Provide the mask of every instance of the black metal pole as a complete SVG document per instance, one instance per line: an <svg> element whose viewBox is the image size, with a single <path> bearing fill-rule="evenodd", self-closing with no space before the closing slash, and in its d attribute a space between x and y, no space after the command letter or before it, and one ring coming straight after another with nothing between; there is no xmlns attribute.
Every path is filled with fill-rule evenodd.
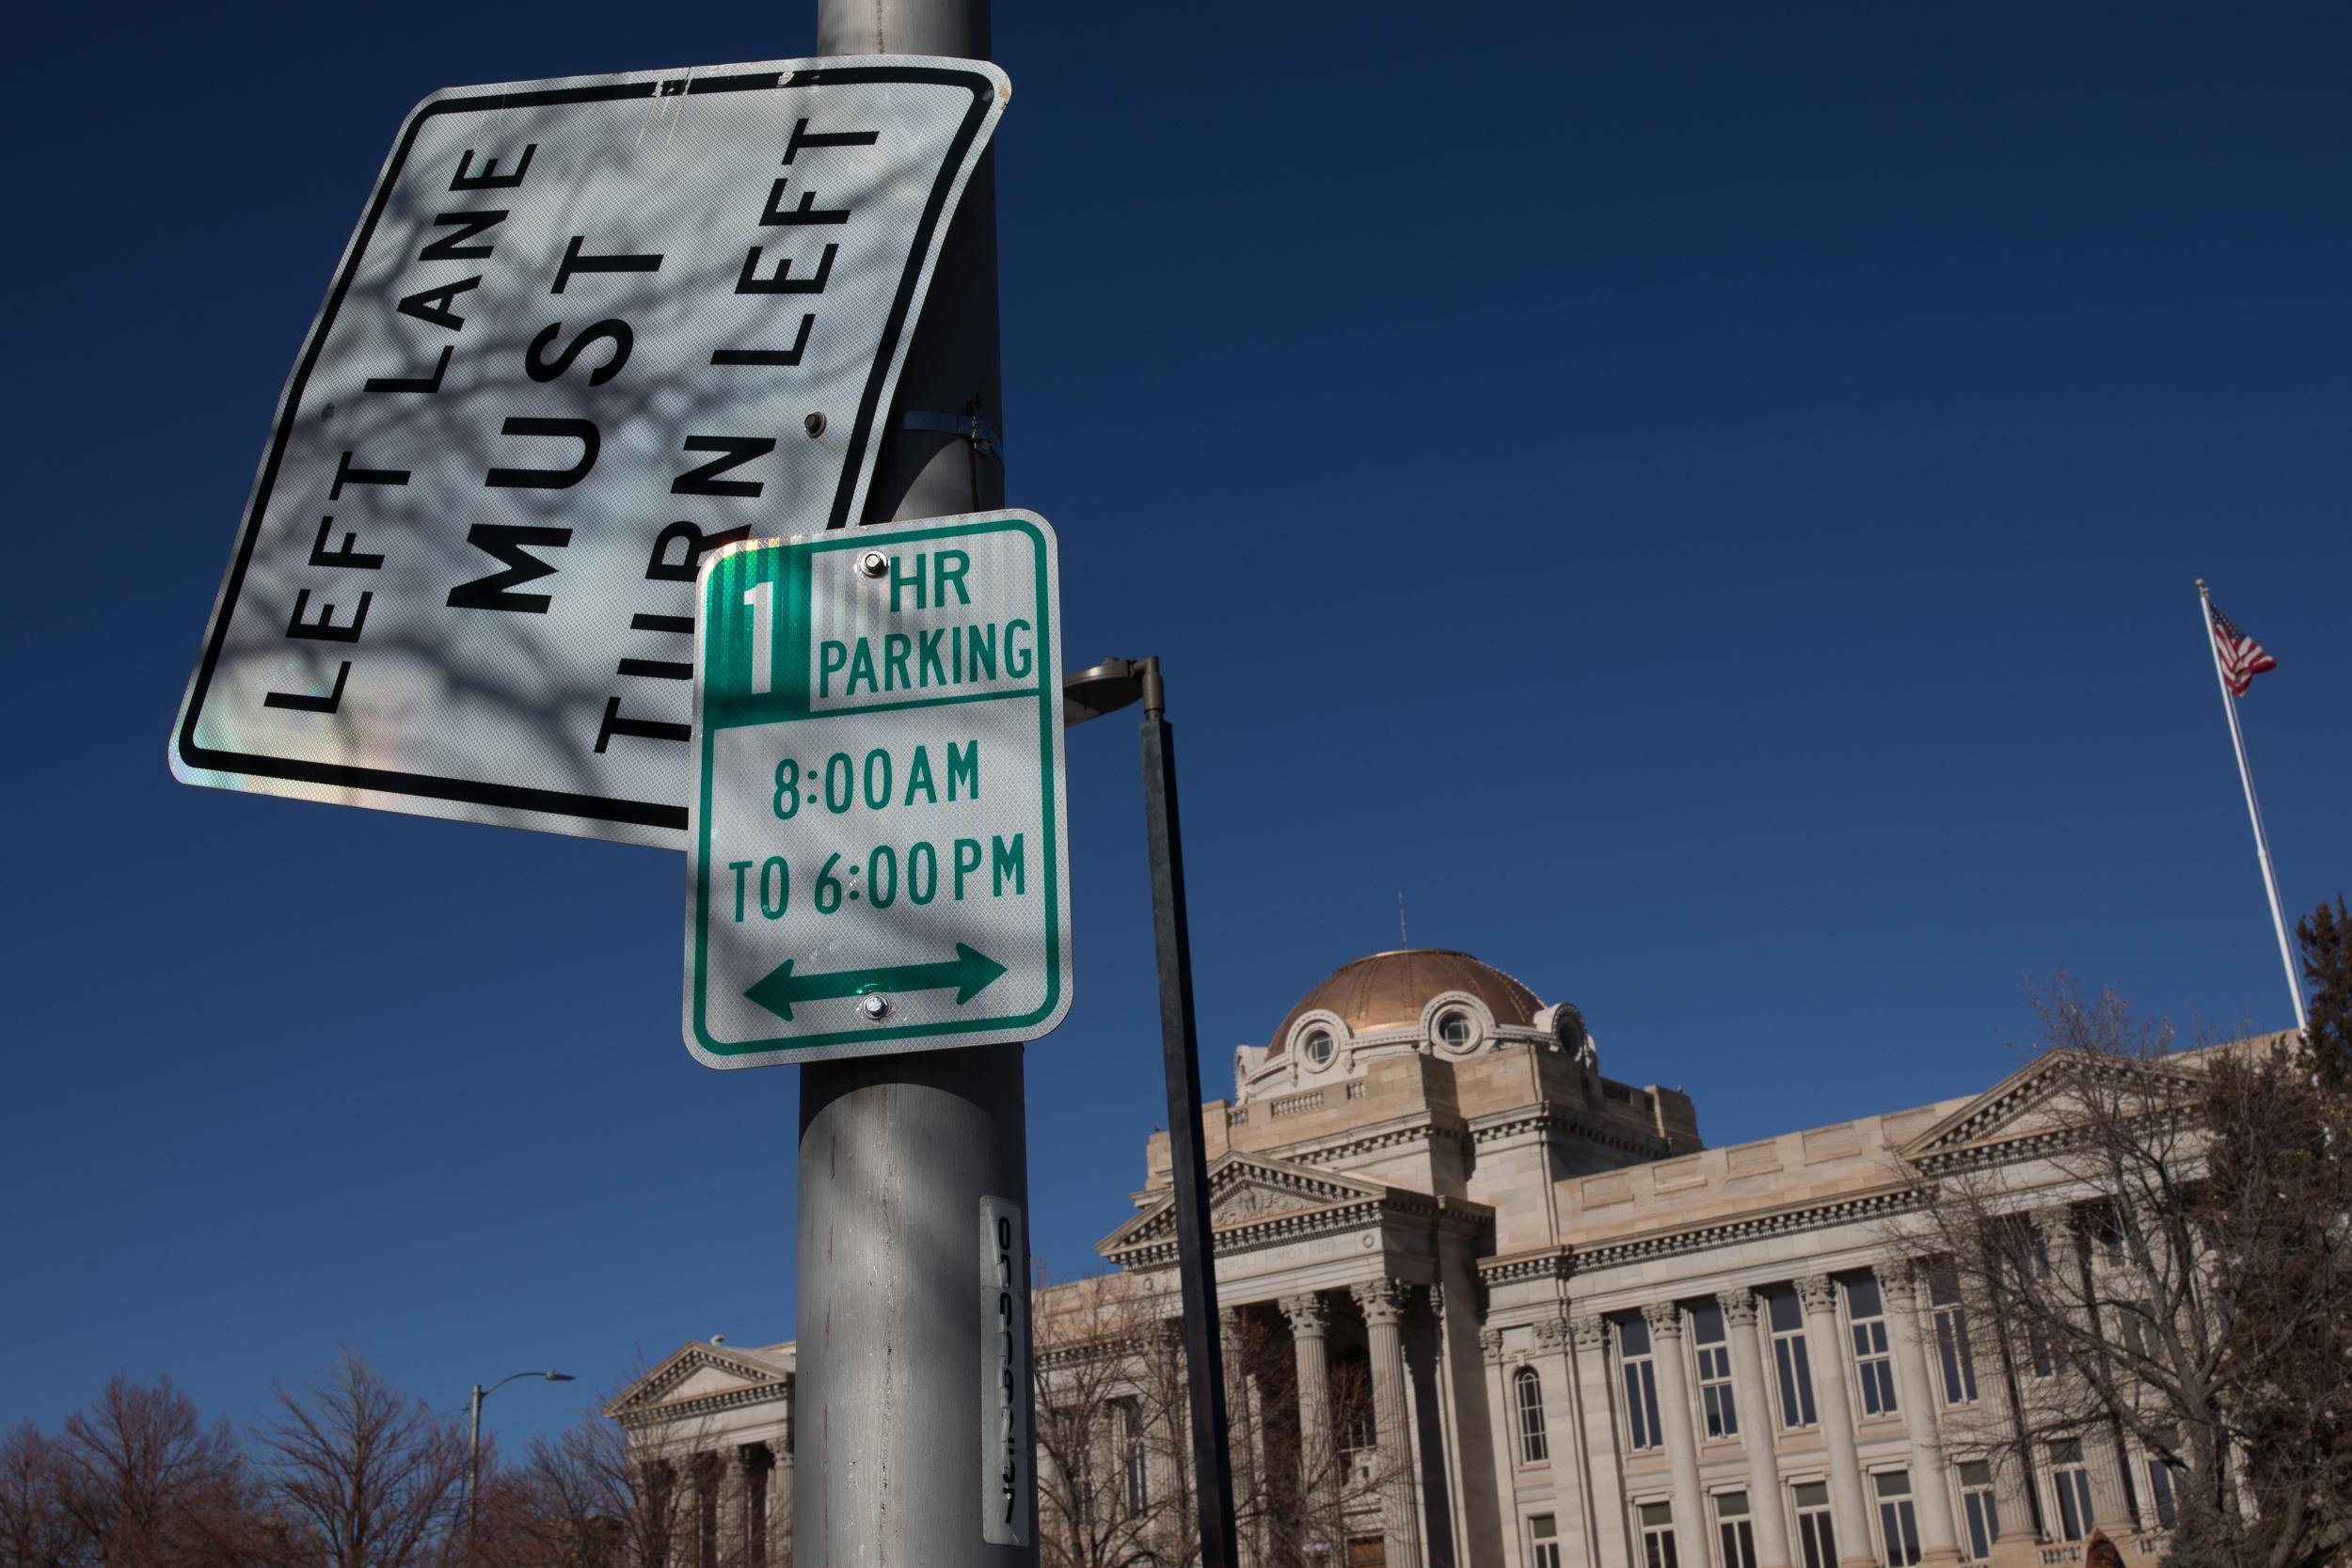
<svg viewBox="0 0 2352 1568"><path fill-rule="evenodd" d="M1172 733L1165 719L1164 694L1156 657L1144 661L1141 740L1171 1161L1171 1180L1178 1236L1182 1308L1203 1568L1237 1568L1222 1351L1215 1277L1209 1261L1210 1207L1200 1124L1201 1090L1198 1061Z"/></svg>

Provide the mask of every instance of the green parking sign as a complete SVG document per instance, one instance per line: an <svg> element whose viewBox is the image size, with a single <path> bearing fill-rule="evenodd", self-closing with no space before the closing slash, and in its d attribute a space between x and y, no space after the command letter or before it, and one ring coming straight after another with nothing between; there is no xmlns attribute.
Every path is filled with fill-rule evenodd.
<svg viewBox="0 0 2352 1568"><path fill-rule="evenodd" d="M1056 537L1040 516L1005 511L739 545L710 556L698 575L697 771L687 916L683 1037L696 1057L713 1068L750 1067L1042 1036L1066 1016L1072 986Z"/></svg>

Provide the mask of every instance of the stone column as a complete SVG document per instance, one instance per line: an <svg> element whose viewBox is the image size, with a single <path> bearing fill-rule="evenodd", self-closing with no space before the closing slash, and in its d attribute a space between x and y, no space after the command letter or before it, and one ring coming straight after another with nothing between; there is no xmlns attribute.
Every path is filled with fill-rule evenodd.
<svg viewBox="0 0 2352 1568"><path fill-rule="evenodd" d="M1565 1318L1557 1317L1536 1323L1535 1335L1541 1353L1535 1369L1542 1381L1543 1407L1555 1510L1565 1555L1569 1544L1584 1544L1580 1527L1588 1499L1586 1483L1580 1475L1574 1397L1575 1375L1570 1362L1569 1323ZM1515 1522L1511 1533L1515 1543L1519 1532Z"/></svg>
<svg viewBox="0 0 2352 1568"><path fill-rule="evenodd" d="M1326 1519L1336 1513L1338 1457L1332 1427L1327 1353L1328 1305L1315 1292L1282 1297L1279 1305L1292 1329L1295 1360L1300 1439L1301 1485Z"/></svg>
<svg viewBox="0 0 2352 1568"><path fill-rule="evenodd" d="M1635 1560L1627 1537L1627 1508L1612 1397L1608 1327L1604 1320L1590 1314L1572 1317L1569 1329L1575 1344L1581 1431L1591 1467L1589 1524L1592 1535L1589 1562L1607 1568Z"/></svg>
<svg viewBox="0 0 2352 1568"><path fill-rule="evenodd" d="M1947 1471L1936 1418L1937 1405L1929 1366L1931 1335L1922 1329L1921 1311L1925 1306L1922 1272L1910 1260L1897 1260L1875 1268L1884 1298L1903 1418L1912 1451L1911 1478L1924 1565L1957 1563L1961 1558Z"/></svg>
<svg viewBox="0 0 2352 1568"><path fill-rule="evenodd" d="M745 1568L768 1568L769 1516L768 1472L771 1462L766 1443L739 1444L732 1452L734 1475L730 1489L733 1518L731 1531L737 1542L732 1553L723 1553L722 1560L739 1563Z"/></svg>
<svg viewBox="0 0 2352 1568"><path fill-rule="evenodd" d="M2084 1451L2092 1487L2094 1522L2114 1538L2134 1528L2132 1513L2127 1495L2114 1422L2103 1418L2095 1420L2083 1432Z"/></svg>
<svg viewBox="0 0 2352 1568"><path fill-rule="evenodd" d="M1407 1425L1406 1374L1402 1334L1408 1287L1399 1280L1385 1278L1353 1285L1350 1291L1366 1322L1380 1482L1385 1560L1390 1568L1420 1568L1421 1552L1414 1495L1413 1450Z"/></svg>
<svg viewBox="0 0 2352 1568"><path fill-rule="evenodd" d="M771 1568L789 1568L792 1559L792 1513L794 1499L794 1464L788 1430L785 1438L770 1444L771 1462L768 1476L768 1561Z"/></svg>
<svg viewBox="0 0 2352 1568"><path fill-rule="evenodd" d="M1750 1517L1760 1568L1791 1568L1792 1560L1774 1448L1775 1417L1763 1367L1757 1330L1760 1302L1751 1291L1741 1288L1718 1292L1731 1355L1739 1426L1747 1460Z"/></svg>
<svg viewBox="0 0 2352 1568"><path fill-rule="evenodd" d="M1678 1304L1660 1301L1643 1308L1650 1330L1661 1422L1672 1475L1674 1524L1681 1561L1697 1565L1709 1561L1704 1492L1700 1481L1682 1316Z"/></svg>
<svg viewBox="0 0 2352 1568"><path fill-rule="evenodd" d="M2039 1515L2029 1495L2038 1491L2034 1466L2023 1440L2025 1423L2012 1380L2026 1374L2011 1360L2011 1347L1997 1326L1979 1323L1971 1325L1974 1331L1993 1330L1985 1338L1977 1341L1980 1406L1985 1423L1983 1453L1992 1472L1996 1507L2003 1534L2016 1540L2033 1534Z"/></svg>
<svg viewBox="0 0 2352 1568"><path fill-rule="evenodd" d="M1219 1307L1222 1360L1226 1377L1232 1493L1237 1513L1249 1516L1260 1513L1259 1457L1262 1442L1254 1396L1254 1381L1245 1365L1245 1341L1240 1308L1232 1306ZM1237 1520L1236 1547L1240 1568L1259 1568L1263 1554L1254 1518Z"/></svg>
<svg viewBox="0 0 2352 1568"><path fill-rule="evenodd" d="M1494 1454L1497 1490L1505 1527L1502 1539L1505 1568L1520 1568L1521 1557L1517 1525L1517 1498L1511 1409L1502 1330L1482 1329L1480 1336L1495 1443Z"/></svg>
<svg viewBox="0 0 2352 1568"><path fill-rule="evenodd" d="M1817 1383L1817 1406L1828 1450L1828 1481L1841 1568L1875 1568L1867 1502L1863 1494L1848 1369L1852 1356L1836 1314L1836 1283L1824 1274L1800 1277L1795 1283L1802 1301L1811 1368Z"/></svg>

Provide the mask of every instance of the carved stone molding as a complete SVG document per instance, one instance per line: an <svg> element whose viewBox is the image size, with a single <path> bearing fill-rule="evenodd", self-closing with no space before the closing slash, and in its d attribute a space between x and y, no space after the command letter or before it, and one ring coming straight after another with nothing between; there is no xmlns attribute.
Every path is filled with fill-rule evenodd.
<svg viewBox="0 0 2352 1568"><path fill-rule="evenodd" d="M1295 1338L1321 1338L1327 1332L1330 1309L1327 1302L1317 1292L1306 1292L1279 1298L1279 1307L1288 1322Z"/></svg>
<svg viewBox="0 0 2352 1568"><path fill-rule="evenodd" d="M1736 1288L1719 1291L1716 1298L1727 1324L1734 1327L1751 1327L1757 1322L1759 1300L1754 1291L1746 1288Z"/></svg>
<svg viewBox="0 0 2352 1568"><path fill-rule="evenodd" d="M1295 1212L1321 1206L1314 1197L1253 1182L1237 1182L1216 1196L1212 1208L1212 1224L1222 1225L1269 1215Z"/></svg>
<svg viewBox="0 0 2352 1568"><path fill-rule="evenodd" d="M1836 1287L1835 1281L1827 1275L1811 1275L1797 1278L1794 1283L1802 1300L1804 1310L1808 1312L1835 1312L1836 1306Z"/></svg>
<svg viewBox="0 0 2352 1568"><path fill-rule="evenodd" d="M1569 1323L1565 1318L1555 1317L1537 1321L1534 1325L1534 1335L1540 1347L1548 1352L1558 1352L1566 1340L1569 1333Z"/></svg>
<svg viewBox="0 0 2352 1568"><path fill-rule="evenodd" d="M1369 1326L1393 1326L1401 1323L1410 1305L1410 1286L1391 1277L1377 1280L1358 1282L1350 1286L1350 1293Z"/></svg>
<svg viewBox="0 0 2352 1568"><path fill-rule="evenodd" d="M1670 1301L1646 1304L1642 1309L1643 1315L1648 1323L1653 1337L1659 1338L1679 1338L1683 1330L1682 1314L1678 1304Z"/></svg>
<svg viewBox="0 0 2352 1568"><path fill-rule="evenodd" d="M1504 1337L1502 1329L1483 1329L1479 1336L1484 1359L1489 1363L1500 1363L1504 1357Z"/></svg>
<svg viewBox="0 0 2352 1568"><path fill-rule="evenodd" d="M1579 1350L1604 1350L1607 1342L1607 1324L1600 1317L1590 1314L1579 1314L1569 1320L1570 1332L1575 1344Z"/></svg>

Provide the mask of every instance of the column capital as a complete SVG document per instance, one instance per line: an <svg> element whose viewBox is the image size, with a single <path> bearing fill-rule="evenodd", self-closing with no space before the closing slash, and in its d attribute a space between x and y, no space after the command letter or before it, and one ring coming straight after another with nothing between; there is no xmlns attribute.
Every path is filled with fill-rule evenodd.
<svg viewBox="0 0 2352 1568"><path fill-rule="evenodd" d="M1444 1321L1446 1308L1444 1285L1440 1282L1437 1282L1425 1287L1426 1296L1433 1318L1441 1325Z"/></svg>
<svg viewBox="0 0 2352 1568"><path fill-rule="evenodd" d="M1641 1309L1653 1336L1660 1338L1679 1338L1683 1331L1682 1313L1678 1304L1672 1301L1649 1303Z"/></svg>
<svg viewBox="0 0 2352 1568"><path fill-rule="evenodd" d="M1603 1350L1607 1341L1607 1326L1605 1321L1595 1314L1576 1314L1569 1319L1570 1333L1578 1350Z"/></svg>
<svg viewBox="0 0 2352 1568"><path fill-rule="evenodd" d="M1547 1351L1558 1351L1566 1339L1569 1333L1569 1323L1565 1317L1555 1317L1537 1321L1534 1325L1534 1334L1539 1345Z"/></svg>
<svg viewBox="0 0 2352 1568"><path fill-rule="evenodd" d="M1747 1327L1755 1325L1758 1316L1759 1299L1752 1290L1743 1287L1720 1291L1716 1298L1728 1326Z"/></svg>
<svg viewBox="0 0 2352 1568"><path fill-rule="evenodd" d="M1907 1307L1914 1306L1926 1271L1921 1260L1906 1258L1884 1259L1873 1266L1873 1271L1883 1291L1892 1303Z"/></svg>
<svg viewBox="0 0 2352 1568"><path fill-rule="evenodd" d="M1827 1275L1817 1274L1799 1277L1793 1283L1807 1312L1834 1312L1836 1305L1836 1289L1835 1281Z"/></svg>
<svg viewBox="0 0 2352 1568"><path fill-rule="evenodd" d="M1500 1363L1504 1357L1504 1335L1501 1329L1489 1328L1481 1331L1479 1336L1483 1356L1487 1363Z"/></svg>
<svg viewBox="0 0 2352 1568"><path fill-rule="evenodd" d="M1323 1338L1327 1331L1329 1320L1329 1305L1318 1292L1308 1291L1283 1297L1277 1303L1289 1323L1295 1338Z"/></svg>
<svg viewBox="0 0 2352 1568"><path fill-rule="evenodd" d="M1399 1279L1385 1278L1359 1282L1350 1286L1350 1293L1369 1326L1392 1327L1401 1323L1410 1305L1410 1286Z"/></svg>

